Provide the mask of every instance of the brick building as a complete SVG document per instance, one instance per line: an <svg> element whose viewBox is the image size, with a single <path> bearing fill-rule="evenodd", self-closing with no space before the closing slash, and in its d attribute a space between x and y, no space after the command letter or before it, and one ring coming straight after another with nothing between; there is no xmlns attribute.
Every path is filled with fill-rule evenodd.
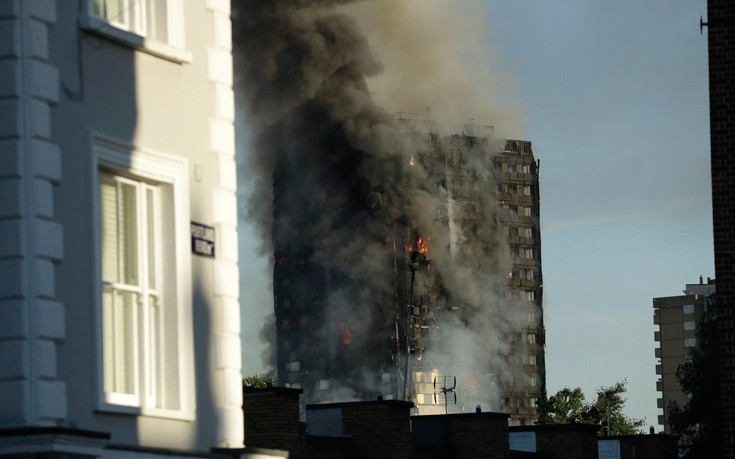
<svg viewBox="0 0 735 459"><path fill-rule="evenodd" d="M720 385L722 401L723 458L735 458L735 233L735 157L733 153L735 146L735 89L735 76L733 72L735 67L733 45L735 41L735 4L729 0L708 0L707 25L709 53L710 119L713 219L715 254L715 270L718 283L717 301L718 341L720 360Z"/></svg>
<svg viewBox="0 0 735 459"><path fill-rule="evenodd" d="M661 434L597 437L599 426L580 424L508 427L509 414L477 411L471 413L410 416L411 403L397 400L380 400L306 405L304 423L298 423L298 413L300 390L270 387L244 390L245 441L252 450L264 448L273 456L277 449L292 458L336 459L341 458L447 459L454 458L520 459L525 458L548 459L674 459L678 456L676 436Z"/></svg>

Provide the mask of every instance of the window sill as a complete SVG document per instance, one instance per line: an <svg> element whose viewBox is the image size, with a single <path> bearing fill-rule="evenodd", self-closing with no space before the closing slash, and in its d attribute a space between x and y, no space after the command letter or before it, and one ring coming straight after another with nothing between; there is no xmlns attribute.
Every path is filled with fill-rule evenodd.
<svg viewBox="0 0 735 459"><path fill-rule="evenodd" d="M89 33L94 34L122 45L133 48L154 56L159 57L178 64L192 63L193 57L191 52L185 49L175 47L164 43L149 39L134 33L118 28L95 16L88 14L81 14L79 18L79 24L82 29Z"/></svg>
<svg viewBox="0 0 735 459"><path fill-rule="evenodd" d="M195 421L195 412L186 410L172 410L153 408L144 408L136 406L122 405L115 404L104 401L100 401L97 407L97 411L104 413L110 413L167 419L186 421Z"/></svg>

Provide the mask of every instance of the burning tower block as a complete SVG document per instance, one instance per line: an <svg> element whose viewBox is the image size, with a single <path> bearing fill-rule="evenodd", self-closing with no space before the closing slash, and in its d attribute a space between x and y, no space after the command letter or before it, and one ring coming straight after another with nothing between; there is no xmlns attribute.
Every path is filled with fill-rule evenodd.
<svg viewBox="0 0 735 459"><path fill-rule="evenodd" d="M470 125L440 130L418 116L397 115L400 136L391 154L378 157L334 154L317 166L305 152L326 148L338 152L351 148L340 137L303 139L300 156L277 160L274 176L274 288L277 337L276 349L279 384L304 390L304 403L370 400L377 396L414 402L417 414L474 411L476 405L509 413L512 424L529 424L536 420L535 402L544 391L545 380L540 247L538 165L528 141L494 139L491 127ZM440 384L448 374L457 380L451 402ZM368 168L379 173L354 175ZM317 180L323 188L311 186Z"/></svg>

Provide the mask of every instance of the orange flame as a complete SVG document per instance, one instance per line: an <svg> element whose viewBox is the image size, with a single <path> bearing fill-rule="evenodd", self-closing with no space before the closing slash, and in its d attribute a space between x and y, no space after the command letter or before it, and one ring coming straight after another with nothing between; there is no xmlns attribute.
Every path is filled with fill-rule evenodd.
<svg viewBox="0 0 735 459"><path fill-rule="evenodd" d="M426 254L429 252L428 245L430 241L430 236L425 239L419 234L416 244L416 251L422 254ZM408 243L404 246L407 252L414 252L414 247L413 243Z"/></svg>
<svg viewBox="0 0 735 459"><path fill-rule="evenodd" d="M418 252L424 254L428 253L428 243L430 239L431 238L427 238L425 241L421 236L419 236L417 242L417 244Z"/></svg>
<svg viewBox="0 0 735 459"><path fill-rule="evenodd" d="M347 346L351 344L351 333L350 331L344 322L340 321L341 337L341 342L342 346Z"/></svg>

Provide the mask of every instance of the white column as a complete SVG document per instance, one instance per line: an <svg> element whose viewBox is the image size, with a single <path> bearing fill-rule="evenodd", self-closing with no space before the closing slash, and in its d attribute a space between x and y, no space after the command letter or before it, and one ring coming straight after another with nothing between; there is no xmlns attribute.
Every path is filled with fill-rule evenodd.
<svg viewBox="0 0 735 459"><path fill-rule="evenodd" d="M214 263L215 299L213 306L218 309L211 316L219 319L211 325L215 343L215 378L219 384L215 396L220 418L217 446L235 448L243 446L243 428L239 302L239 279L237 237L237 224L236 171L234 137L234 96L232 88L231 26L229 0L207 0L207 8L212 12L214 36L213 46L208 49L208 77L214 88L214 101L213 114L210 119L210 152L217 171L217 184L212 193L213 224L218 235L217 248L217 257Z"/></svg>

